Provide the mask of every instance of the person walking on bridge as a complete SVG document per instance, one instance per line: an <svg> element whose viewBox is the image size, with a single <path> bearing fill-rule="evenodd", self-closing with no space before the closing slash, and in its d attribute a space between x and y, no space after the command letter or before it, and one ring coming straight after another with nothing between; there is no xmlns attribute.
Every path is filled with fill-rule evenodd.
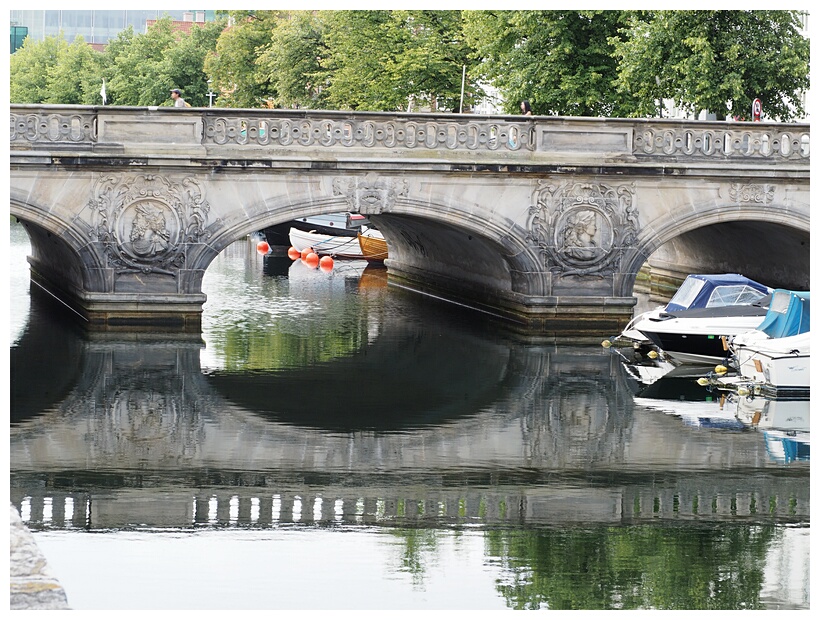
<svg viewBox="0 0 820 620"><path fill-rule="evenodd" d="M191 107L181 96L181 91L175 88L170 91L172 100L174 101L174 107Z"/></svg>

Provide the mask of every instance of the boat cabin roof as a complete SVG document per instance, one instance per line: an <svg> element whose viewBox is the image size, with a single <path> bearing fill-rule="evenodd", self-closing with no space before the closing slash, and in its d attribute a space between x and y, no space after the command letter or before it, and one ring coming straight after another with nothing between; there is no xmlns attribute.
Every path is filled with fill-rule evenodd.
<svg viewBox="0 0 820 620"><path fill-rule="evenodd" d="M772 296L772 300L765 318L757 329L765 333L772 338L781 338L805 333L810 331L810 293L806 292L781 289L775 289Z"/></svg>
<svg viewBox="0 0 820 620"><path fill-rule="evenodd" d="M739 274L726 273L728 274L690 274L669 302L664 309L668 312L696 308L712 308L751 304L770 293L772 289L767 286Z"/></svg>

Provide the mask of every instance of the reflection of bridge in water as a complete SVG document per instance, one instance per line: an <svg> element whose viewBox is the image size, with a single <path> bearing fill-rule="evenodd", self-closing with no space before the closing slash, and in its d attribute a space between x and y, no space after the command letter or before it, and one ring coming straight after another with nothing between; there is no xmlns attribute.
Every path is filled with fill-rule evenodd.
<svg viewBox="0 0 820 620"><path fill-rule="evenodd" d="M254 384L229 373L203 375L200 366L201 341L132 342L116 335L83 340L58 322L36 322L12 351L11 499L31 526L110 528L118 527L269 526L293 523L324 525L370 523L404 526L434 522L446 525L560 525L580 522L614 524L659 520L705 520L806 523L809 518L808 462L782 466L770 460L760 432L713 432L685 427L678 418L636 407L618 360L600 347L543 347L511 341L496 342L466 329L445 330L399 319L381 321L379 334L348 355L302 369L257 374ZM368 392L353 390L342 407L365 412L334 424L332 407L321 414L304 414L307 387L316 402L338 403L338 387L315 380L317 376L366 377L380 374L403 381L368 405ZM418 400L418 416L401 408L414 393L436 396ZM58 391L27 394L44 376ZM43 357L48 343L63 342Z"/></svg>
<svg viewBox="0 0 820 620"><path fill-rule="evenodd" d="M617 485L568 489L560 483L542 486L493 485L486 488L472 486L468 475L462 476L465 486L446 486L429 482L414 485L397 479L373 486L322 485L320 491L306 484L280 482L265 488L250 484L260 476L223 475L212 489L180 486L170 480L162 487L110 489L94 487L82 492L43 488L41 479L13 476L12 501L20 510L25 522L34 527L107 529L139 526L185 528L202 526L223 527L271 527L293 524L327 527L348 525L415 526L501 526L508 524L535 526L616 525L663 521L804 522L809 521L809 492L805 477L774 477L750 481L746 490L726 492L737 487L736 475L687 476L659 484L648 479L623 482Z"/></svg>

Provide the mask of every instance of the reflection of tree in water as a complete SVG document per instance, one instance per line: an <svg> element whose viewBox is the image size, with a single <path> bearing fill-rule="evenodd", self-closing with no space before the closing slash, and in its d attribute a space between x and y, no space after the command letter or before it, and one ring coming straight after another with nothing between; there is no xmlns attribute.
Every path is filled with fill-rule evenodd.
<svg viewBox="0 0 820 620"><path fill-rule="evenodd" d="M508 578L499 580L498 589L512 609L708 609L721 610L762 608L760 598L767 552L776 535L776 527L771 525L751 526L747 524L670 526L666 524L620 527L594 527L561 531L550 530L491 531L487 533L487 554L499 558Z"/></svg>
<svg viewBox="0 0 820 620"><path fill-rule="evenodd" d="M401 563L401 570L410 574L414 587L422 587L424 583L425 571L425 555L431 556L436 551L438 538L445 534L434 529L424 528L402 528L389 530L391 534L400 539L403 544ZM427 559L435 562L435 556Z"/></svg>

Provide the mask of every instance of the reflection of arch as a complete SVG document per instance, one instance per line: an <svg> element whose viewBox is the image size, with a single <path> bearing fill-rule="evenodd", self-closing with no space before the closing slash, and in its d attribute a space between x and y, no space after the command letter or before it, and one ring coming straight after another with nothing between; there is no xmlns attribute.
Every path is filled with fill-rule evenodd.
<svg viewBox="0 0 820 620"><path fill-rule="evenodd" d="M10 350L10 363L9 408L12 425L34 417L62 402L72 390L85 371L85 346L81 339L82 332L74 317L67 315L49 295L36 286L30 286L31 301L28 324L19 341Z"/></svg>

